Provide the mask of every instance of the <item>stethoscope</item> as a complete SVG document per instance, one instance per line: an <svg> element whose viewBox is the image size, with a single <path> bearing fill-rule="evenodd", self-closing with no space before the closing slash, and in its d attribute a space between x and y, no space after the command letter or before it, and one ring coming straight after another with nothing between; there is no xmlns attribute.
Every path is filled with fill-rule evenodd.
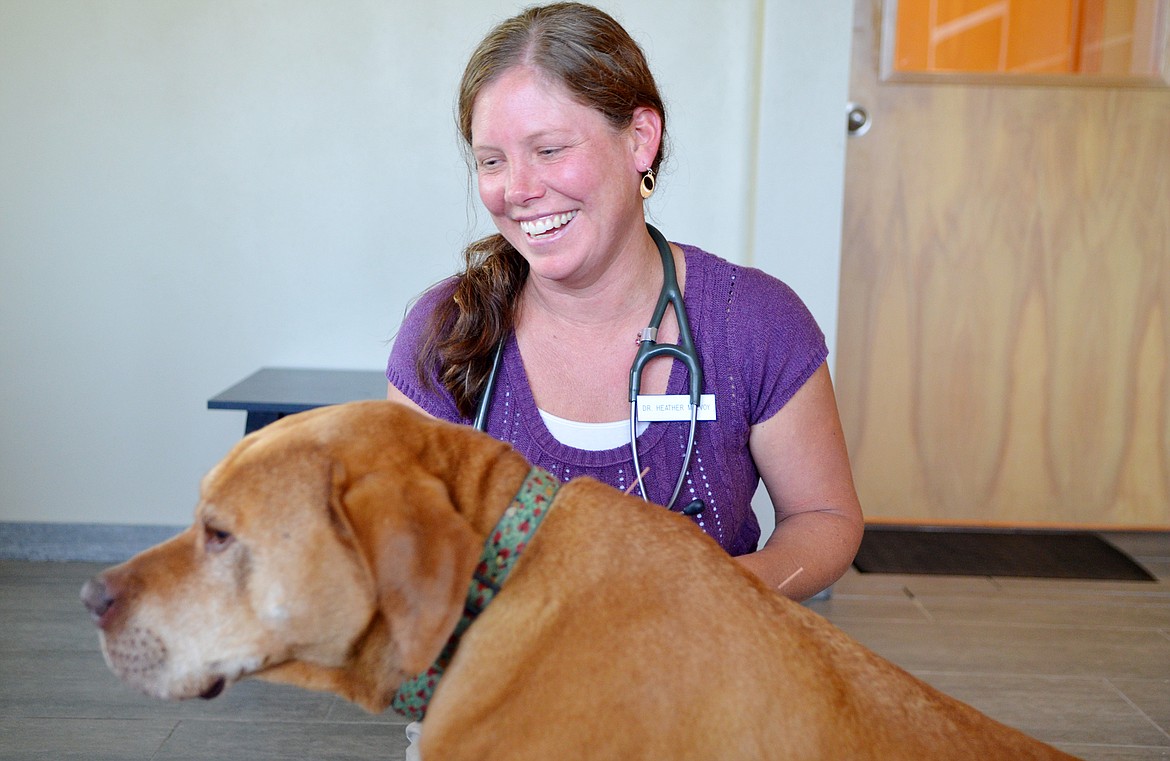
<svg viewBox="0 0 1170 761"><path fill-rule="evenodd" d="M643 499L648 501L639 459L637 440L637 409L642 371L647 362L659 356L668 356L683 363L688 372L690 412L689 430L683 465L671 497L665 506L669 509L674 505L682 489L693 451L700 405L703 376L676 274L672 252L666 240L656 228L648 224L647 229L656 245L662 260L664 275L663 285L649 325L640 334L638 351L631 367L629 386L631 447L637 484ZM485 431L506 340L497 344L488 378L472 426L481 431ZM657 335L668 305L673 308L679 331L678 344L657 344ZM683 508L682 513L693 516L700 513L706 508L702 500L696 499Z"/></svg>

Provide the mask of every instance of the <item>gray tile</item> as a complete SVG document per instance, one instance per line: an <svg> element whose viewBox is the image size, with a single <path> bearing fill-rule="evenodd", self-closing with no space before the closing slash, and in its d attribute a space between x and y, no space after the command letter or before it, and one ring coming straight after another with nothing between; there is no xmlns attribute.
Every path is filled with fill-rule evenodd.
<svg viewBox="0 0 1170 761"><path fill-rule="evenodd" d="M1049 596L1055 598L1067 597L1137 599L1170 601L1170 583L1161 578L1153 582L1084 580L1032 579L998 577L992 580L1003 593L1039 597Z"/></svg>
<svg viewBox="0 0 1170 761"><path fill-rule="evenodd" d="M326 717L334 700L333 696L310 692L283 685L246 681L234 685L217 699L168 702L147 697L122 684L107 668L96 647L93 652L33 652L23 654L0 652L0 680L5 686L0 692L0 717L113 719L118 718L180 720L186 718L231 718L244 720L270 718L285 721L319 721Z"/></svg>
<svg viewBox="0 0 1170 761"><path fill-rule="evenodd" d="M1153 584L1078 582L1023 579L898 576L849 573L834 587L833 597L809 605L881 654L996 717L1043 738L1088 761L1170 761L1170 535L1127 534L1111 539L1161 577ZM39 563L0 561L0 742L0 759L245 759L262 761L273 758L398 759L405 748L404 720L392 713L372 716L337 697L252 681L236 685L217 700L167 703L142 696L115 680L100 657L96 635L77 599L81 584L105 565L93 563Z"/></svg>
<svg viewBox="0 0 1170 761"><path fill-rule="evenodd" d="M389 709L379 714L371 714L360 707L340 697L335 697L332 702L326 718L327 721L334 722L359 723L373 723L395 725L404 729L409 720Z"/></svg>
<svg viewBox="0 0 1170 761"><path fill-rule="evenodd" d="M941 690L975 707L993 718L1049 743L1114 744L1170 748L1170 739L1104 679L1094 678L1033 677L952 673L915 672L919 677Z"/></svg>
<svg viewBox="0 0 1170 761"><path fill-rule="evenodd" d="M98 642L97 633L80 601L80 589L85 579L102 567L94 564L36 563L16 563L0 561L0 620L5 621L0 633L0 651L55 650L95 650Z"/></svg>
<svg viewBox="0 0 1170 761"><path fill-rule="evenodd" d="M0 652L28 652L31 647L39 651L57 651L61 650L98 652L98 634L81 605L77 602L76 610L64 611L54 610L47 606L43 609L23 610L5 610L6 606L0 604L0 616L5 621L0 640Z"/></svg>
<svg viewBox="0 0 1170 761"><path fill-rule="evenodd" d="M918 575L861 573L852 568L833 586L834 594L861 594L869 596L880 595L899 596L925 594L950 594L975 597L998 594L1000 590L990 577L927 576Z"/></svg>
<svg viewBox="0 0 1170 761"><path fill-rule="evenodd" d="M982 622L1011 624L1022 626L1080 627L1114 629L1147 629L1170 628L1170 602L1146 597L1134 598L1111 596L1085 596L1005 595L982 599L974 606L969 598L924 596L917 599L932 620L942 623Z"/></svg>
<svg viewBox="0 0 1170 761"><path fill-rule="evenodd" d="M159 761L266 761L280 759L312 759L324 761L362 761L368 759L403 759L407 743L402 727L397 725L361 723L281 723L268 721L232 722L184 721L175 729L155 757Z"/></svg>
<svg viewBox="0 0 1170 761"><path fill-rule="evenodd" d="M149 761L175 728L175 722L161 721L61 719L14 719L0 718L0 761Z"/></svg>
<svg viewBox="0 0 1170 761"><path fill-rule="evenodd" d="M874 596L836 592L827 599L806 601L805 606L835 623L850 620L875 620L920 622L929 620L920 605L907 594Z"/></svg>
<svg viewBox="0 0 1170 761"><path fill-rule="evenodd" d="M1139 710L1160 728L1162 732L1170 736L1170 678L1146 679L1131 679L1113 678L1109 681Z"/></svg>
<svg viewBox="0 0 1170 761"><path fill-rule="evenodd" d="M12 568L0 568L0 613L6 616L35 613L59 615L61 623L77 625L79 629L93 630L87 613L80 600L80 588L89 574L76 574L65 571L54 577L45 575L43 571L29 574L22 574ZM30 566L59 565L63 564L25 564Z"/></svg>
<svg viewBox="0 0 1170 761"><path fill-rule="evenodd" d="M917 624L898 621L841 621L840 627L879 654L910 670L945 672L952 671L992 674L1054 675L1096 677L1158 678L1170 674L1170 640L1153 630L1119 630L1067 627L1015 626L1004 624Z"/></svg>
<svg viewBox="0 0 1170 761"><path fill-rule="evenodd" d="M1110 745L1106 746L1067 744L1055 744L1058 748L1086 761L1165 761L1170 759L1170 748Z"/></svg>

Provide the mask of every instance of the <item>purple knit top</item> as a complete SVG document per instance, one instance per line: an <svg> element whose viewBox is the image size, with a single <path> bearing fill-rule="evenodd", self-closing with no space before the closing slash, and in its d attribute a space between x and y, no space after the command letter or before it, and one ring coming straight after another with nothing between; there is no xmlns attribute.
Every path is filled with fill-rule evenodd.
<svg viewBox="0 0 1170 761"><path fill-rule="evenodd" d="M704 372L704 393L715 394L717 421L699 421L688 477L675 506L676 510L699 497L707 508L692 519L733 556L755 551L761 531L750 504L760 478L747 446L751 426L771 418L825 361L828 351L823 334L802 301L786 284L759 270L733 264L692 246L681 245L686 260L685 305ZM636 479L629 445L605 451L583 451L559 443L545 427L533 399L515 336L507 340L486 432L511 444L533 464L545 469L563 481L587 475L625 491ZM387 380L432 416L456 422L472 422L458 414L453 400L435 379L433 392L416 376L415 363L420 336L436 303L453 296L454 277L428 289L406 315L388 359ZM682 465L690 422L654 422L638 437L639 461L650 470L644 479L650 500L660 504L669 499ZM675 362L668 383L667 394L687 394L687 372L680 362Z"/></svg>

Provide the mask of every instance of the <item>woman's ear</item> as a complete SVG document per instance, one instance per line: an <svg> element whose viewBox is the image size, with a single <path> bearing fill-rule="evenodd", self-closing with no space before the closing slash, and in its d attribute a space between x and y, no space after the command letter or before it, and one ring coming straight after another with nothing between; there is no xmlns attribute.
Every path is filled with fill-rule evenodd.
<svg viewBox="0 0 1170 761"><path fill-rule="evenodd" d="M638 107L634 111L630 127L636 168L640 174L653 165L658 153L662 138L663 122L661 114L655 109L648 107Z"/></svg>

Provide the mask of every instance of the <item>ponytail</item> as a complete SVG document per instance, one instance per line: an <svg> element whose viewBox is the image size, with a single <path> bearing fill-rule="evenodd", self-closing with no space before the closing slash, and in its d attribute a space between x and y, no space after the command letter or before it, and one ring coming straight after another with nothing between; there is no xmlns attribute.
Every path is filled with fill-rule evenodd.
<svg viewBox="0 0 1170 761"><path fill-rule="evenodd" d="M490 372L495 347L512 332L515 322L515 305L528 273L529 265L501 235L497 234L472 243L464 251L465 269L458 279L453 298L440 304L433 312L416 360L416 369L420 378L429 381L432 371L437 367L439 383L453 396L459 413L468 418L473 417Z"/></svg>

